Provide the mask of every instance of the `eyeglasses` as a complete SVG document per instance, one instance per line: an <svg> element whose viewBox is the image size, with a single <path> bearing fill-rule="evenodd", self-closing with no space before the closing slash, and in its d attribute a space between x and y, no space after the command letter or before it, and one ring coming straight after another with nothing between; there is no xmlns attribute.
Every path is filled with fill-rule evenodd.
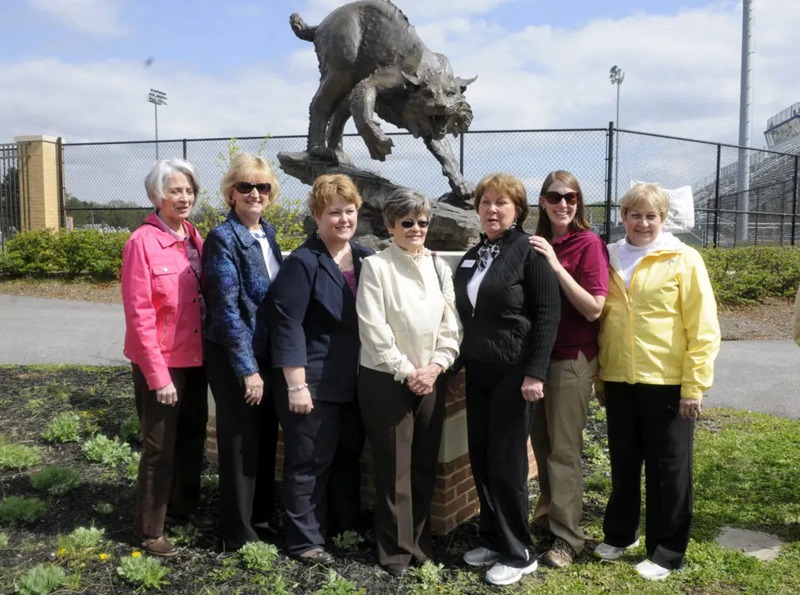
<svg viewBox="0 0 800 595"><path fill-rule="evenodd" d="M258 193L265 196L271 193L271 183L262 183L254 184L247 182L236 182L233 186L239 193L247 195L251 193L254 188L257 189Z"/></svg>
<svg viewBox="0 0 800 595"><path fill-rule="evenodd" d="M400 224L403 228L408 229L412 228L415 224L419 226L420 229L424 229L428 227L430 221L426 220L413 220L409 219L407 220L403 220Z"/></svg>
<svg viewBox="0 0 800 595"><path fill-rule="evenodd" d="M555 191L548 191L542 196L550 205L556 205L560 203L563 198L568 205L576 205L579 197L578 193L573 191L562 194Z"/></svg>

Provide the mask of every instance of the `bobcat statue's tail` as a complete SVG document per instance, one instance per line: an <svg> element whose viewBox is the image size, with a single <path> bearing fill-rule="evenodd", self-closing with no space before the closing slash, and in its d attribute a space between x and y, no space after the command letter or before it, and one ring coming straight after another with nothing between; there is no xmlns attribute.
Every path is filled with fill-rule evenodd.
<svg viewBox="0 0 800 595"><path fill-rule="evenodd" d="M306 41L313 42L317 31L317 26L311 26L307 25L300 15L296 13L292 13L289 19L291 28L297 37Z"/></svg>

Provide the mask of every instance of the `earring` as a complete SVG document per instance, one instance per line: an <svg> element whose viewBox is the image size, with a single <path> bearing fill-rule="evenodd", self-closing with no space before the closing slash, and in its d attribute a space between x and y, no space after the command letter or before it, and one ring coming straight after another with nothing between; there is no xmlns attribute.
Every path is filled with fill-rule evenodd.
<svg viewBox="0 0 800 595"><path fill-rule="evenodd" d="M319 233L319 228L316 228L315 231L315 235L317 239L321 239L320 232Z"/></svg>

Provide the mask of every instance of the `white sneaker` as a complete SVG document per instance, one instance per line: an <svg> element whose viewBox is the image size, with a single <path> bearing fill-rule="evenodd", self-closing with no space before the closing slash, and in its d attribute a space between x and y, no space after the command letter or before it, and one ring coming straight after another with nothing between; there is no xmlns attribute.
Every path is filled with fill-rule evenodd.
<svg viewBox="0 0 800 595"><path fill-rule="evenodd" d="M472 566L480 567L493 565L499 558L500 554L497 552L481 546L465 553L463 557L464 562Z"/></svg>
<svg viewBox="0 0 800 595"><path fill-rule="evenodd" d="M489 583L500 586L508 585L516 583L521 580L522 577L535 571L539 565L535 558L526 567L518 568L508 566L498 562L491 567L485 576L485 580Z"/></svg>
<svg viewBox="0 0 800 595"><path fill-rule="evenodd" d="M635 569L640 576L648 580L664 580L671 574L671 570L654 563L646 559L635 566Z"/></svg>
<svg viewBox="0 0 800 595"><path fill-rule="evenodd" d="M621 557L627 549L636 548L640 542L638 538L636 541L629 545L624 547L618 547L610 545L604 542L599 544L595 549L594 552L595 557L605 560L615 560Z"/></svg>

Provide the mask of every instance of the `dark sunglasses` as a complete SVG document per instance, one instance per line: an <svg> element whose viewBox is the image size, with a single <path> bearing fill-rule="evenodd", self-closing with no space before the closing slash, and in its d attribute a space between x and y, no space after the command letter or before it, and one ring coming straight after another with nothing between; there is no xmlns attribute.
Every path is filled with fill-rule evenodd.
<svg viewBox="0 0 800 595"><path fill-rule="evenodd" d="M254 188L257 189L258 193L265 196L270 194L271 190L271 183L264 183L254 184L247 182L236 182L233 186L239 193L247 195L251 193Z"/></svg>
<svg viewBox="0 0 800 595"><path fill-rule="evenodd" d="M404 220L399 223L403 228L408 229L412 228L415 224L419 226L420 229L424 229L428 227L430 221L426 220L415 220L407 219L409 220Z"/></svg>
<svg viewBox="0 0 800 595"><path fill-rule="evenodd" d="M555 191L548 191L542 196L550 205L556 205L560 203L563 198L568 205L576 205L579 197L578 193L573 191L562 194Z"/></svg>

